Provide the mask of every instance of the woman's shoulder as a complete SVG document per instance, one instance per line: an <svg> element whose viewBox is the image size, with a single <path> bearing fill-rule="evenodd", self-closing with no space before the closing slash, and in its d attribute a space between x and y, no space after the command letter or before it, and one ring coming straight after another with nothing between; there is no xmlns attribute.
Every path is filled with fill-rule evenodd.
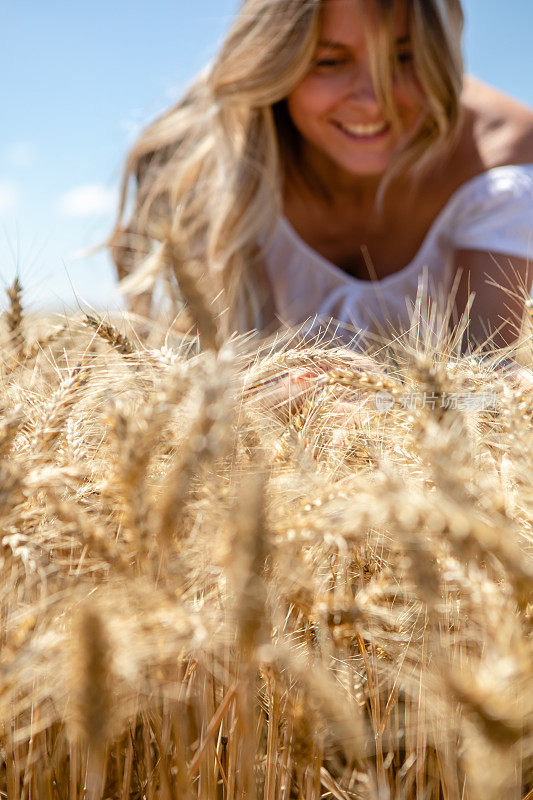
<svg viewBox="0 0 533 800"><path fill-rule="evenodd" d="M473 79L468 79L463 96L463 123L460 140L451 161L458 165L454 175L457 185L446 206L446 213L441 217L446 223L446 237L455 250L475 250L512 255L525 258L530 255L533 205L533 112L526 106L494 88Z"/></svg>
<svg viewBox="0 0 533 800"><path fill-rule="evenodd" d="M469 76L465 82L462 100L466 123L465 128L464 145L467 151L471 149L469 162L474 165L478 162L483 165L483 171L502 166L533 163L533 112L529 107L501 91Z"/></svg>

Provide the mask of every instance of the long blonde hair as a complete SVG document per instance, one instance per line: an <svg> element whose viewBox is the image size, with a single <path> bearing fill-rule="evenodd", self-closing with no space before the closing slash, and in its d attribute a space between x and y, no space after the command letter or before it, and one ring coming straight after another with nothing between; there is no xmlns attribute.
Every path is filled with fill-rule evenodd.
<svg viewBox="0 0 533 800"><path fill-rule="evenodd" d="M272 309L264 299L270 296L260 248L273 231L282 207L283 179L297 158L298 135L286 109L285 99L307 74L316 50L323 0L245 0L214 62L199 75L180 102L152 123L141 135L128 156L125 167L118 220L110 240L115 259L123 274L135 267L135 251L145 258L153 240L161 243L144 267L145 277L165 268L165 245L171 240L174 266L177 260L209 277L210 285L223 293L228 330L261 329L271 321ZM448 142L458 127L463 71L461 40L463 17L460 0L407 0L415 72L426 99L426 119L391 167L390 172L420 166L438 147ZM372 49L374 81L378 96L390 120L397 118L392 94L393 0L360 0L362 6L376 3L381 24ZM135 206L128 225L123 223L128 186L133 175L138 180ZM126 253L132 258L124 269Z"/></svg>

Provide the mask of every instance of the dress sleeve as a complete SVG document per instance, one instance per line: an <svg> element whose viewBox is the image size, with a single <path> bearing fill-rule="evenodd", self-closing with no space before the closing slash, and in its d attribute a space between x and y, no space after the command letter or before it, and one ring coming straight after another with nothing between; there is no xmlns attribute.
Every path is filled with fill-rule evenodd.
<svg viewBox="0 0 533 800"><path fill-rule="evenodd" d="M526 258L533 257L533 165L497 167L482 174L470 181L458 198L448 232L449 241L454 250L475 250Z"/></svg>

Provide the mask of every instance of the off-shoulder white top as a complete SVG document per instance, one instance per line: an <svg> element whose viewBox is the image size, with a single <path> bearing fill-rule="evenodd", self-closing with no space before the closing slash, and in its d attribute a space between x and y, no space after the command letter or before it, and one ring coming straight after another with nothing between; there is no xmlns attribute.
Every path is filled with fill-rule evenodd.
<svg viewBox="0 0 533 800"><path fill-rule="evenodd" d="M284 216L280 218L272 238L266 246L265 255L266 269L272 288L276 312L282 322L292 326L306 323L314 328L334 320L355 331L376 331L389 330L391 324L397 331L409 329L419 293L424 292L444 307L451 288L454 253L459 250L475 250L524 258L533 257L533 164L496 167L476 176L458 188L435 219L414 259L399 271L373 282L352 277L314 250L301 239Z"/></svg>

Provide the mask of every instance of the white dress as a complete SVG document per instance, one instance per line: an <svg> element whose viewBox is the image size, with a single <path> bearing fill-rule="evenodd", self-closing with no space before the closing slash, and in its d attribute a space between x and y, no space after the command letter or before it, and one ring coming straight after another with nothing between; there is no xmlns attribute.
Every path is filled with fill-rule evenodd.
<svg viewBox="0 0 533 800"><path fill-rule="evenodd" d="M373 282L352 277L307 245L295 231L285 217L280 218L272 238L265 248L265 265L272 288L276 313L282 323L314 330L334 321L349 331L360 332L410 329L418 297L431 297L443 311L451 288L454 253L459 250L474 250L523 258L533 257L533 164L496 167L476 176L458 188L435 219L414 259L397 272Z"/></svg>

